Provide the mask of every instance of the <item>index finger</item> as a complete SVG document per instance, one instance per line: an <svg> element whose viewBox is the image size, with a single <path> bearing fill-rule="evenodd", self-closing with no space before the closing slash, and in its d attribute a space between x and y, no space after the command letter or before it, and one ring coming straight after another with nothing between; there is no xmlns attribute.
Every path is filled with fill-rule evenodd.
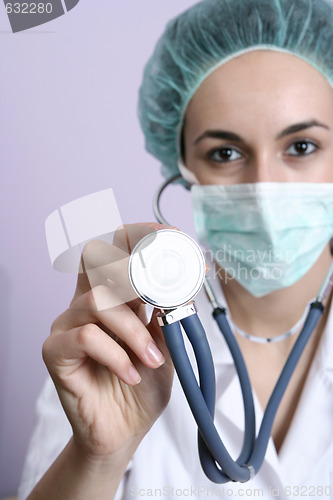
<svg viewBox="0 0 333 500"><path fill-rule="evenodd" d="M131 251L140 240L147 235L166 228L171 227L155 223L139 223L120 226L115 232L112 245L102 240L96 240L88 242L83 249L81 257L81 265L83 272L79 274L74 299L91 289L93 289L101 285L106 285L118 292L119 298L116 302L108 304L108 308L138 298L130 283L128 275L128 264ZM101 309L106 308L105 303L100 304Z"/></svg>

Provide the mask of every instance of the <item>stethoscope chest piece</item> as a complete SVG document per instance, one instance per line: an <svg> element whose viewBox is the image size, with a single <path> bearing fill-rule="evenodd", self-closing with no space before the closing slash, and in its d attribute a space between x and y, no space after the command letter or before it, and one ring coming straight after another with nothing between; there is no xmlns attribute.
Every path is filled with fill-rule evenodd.
<svg viewBox="0 0 333 500"><path fill-rule="evenodd" d="M140 240L131 253L129 264L129 278L136 293L143 301L160 309L169 310L182 306L192 300L201 288L205 277L205 261L201 249L191 237L177 230L166 229L151 233Z"/></svg>

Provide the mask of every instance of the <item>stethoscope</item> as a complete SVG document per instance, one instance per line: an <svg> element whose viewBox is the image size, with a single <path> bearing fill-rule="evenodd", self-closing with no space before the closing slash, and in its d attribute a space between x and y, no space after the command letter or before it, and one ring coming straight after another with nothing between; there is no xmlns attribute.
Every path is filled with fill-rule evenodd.
<svg viewBox="0 0 333 500"><path fill-rule="evenodd" d="M158 320L182 387L198 427L198 448L201 465L208 478L215 483L225 483L231 481L245 482L253 478L263 463L276 414L285 391L302 353L324 310L323 302L329 293L333 282L333 261L317 296L311 303L305 321L268 402L257 437L255 427L255 413L252 388L245 363L236 339L228 320L226 308L220 306L205 274L206 265L202 251L193 239L178 230L164 229L145 236L134 248L129 261L129 278L136 293L145 302L159 309ZM201 323L193 300L203 285L213 308L213 316L227 344L233 358L239 379L244 404L245 428L242 448L237 461L231 457L217 432L214 421L216 383L214 365L210 349L204 329ZM156 195L154 202L155 216L160 223L168 225L159 208L161 194L167 186L182 177L177 175L163 183ZM199 384L194 373L186 351L181 326L192 345L198 368Z"/></svg>

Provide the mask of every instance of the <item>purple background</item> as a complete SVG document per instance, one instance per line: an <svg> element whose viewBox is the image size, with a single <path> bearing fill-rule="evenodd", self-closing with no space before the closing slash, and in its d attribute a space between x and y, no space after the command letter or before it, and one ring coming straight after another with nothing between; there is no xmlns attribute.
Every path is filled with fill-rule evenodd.
<svg viewBox="0 0 333 500"><path fill-rule="evenodd" d="M193 0L133 0L121 2L102 0L95 2L82 0L71 12L47 24L25 32L12 34L4 7L0 5L0 154L1 158L0 209L1 244L0 249L1 308L0 389L0 496L16 493L34 417L34 404L47 373L41 358L42 343L49 333L51 322L68 306L75 284L75 276L54 272L50 265L44 232L44 221L51 212L63 204L90 193L113 187L123 222L153 221L151 199L161 179L158 162L146 153L136 114L137 94L144 64L167 20L194 3ZM165 216L174 224L191 233L192 229L189 194L179 187L164 196ZM182 202L182 215L179 209Z"/></svg>

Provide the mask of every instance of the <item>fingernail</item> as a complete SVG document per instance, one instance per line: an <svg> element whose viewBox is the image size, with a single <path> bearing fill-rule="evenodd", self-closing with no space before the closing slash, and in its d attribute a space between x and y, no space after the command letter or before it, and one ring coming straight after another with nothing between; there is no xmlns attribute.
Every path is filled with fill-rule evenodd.
<svg viewBox="0 0 333 500"><path fill-rule="evenodd" d="M160 224L159 228L160 227L162 229L171 229L179 231L181 230L177 227L175 226L172 226L164 224Z"/></svg>
<svg viewBox="0 0 333 500"><path fill-rule="evenodd" d="M158 366L162 365L165 361L164 355L162 353L158 348L154 342L150 342L146 348L148 356L151 362Z"/></svg>
<svg viewBox="0 0 333 500"><path fill-rule="evenodd" d="M131 365L128 371L128 382L134 385L139 383L140 381L141 383L141 377L136 369L133 365Z"/></svg>

